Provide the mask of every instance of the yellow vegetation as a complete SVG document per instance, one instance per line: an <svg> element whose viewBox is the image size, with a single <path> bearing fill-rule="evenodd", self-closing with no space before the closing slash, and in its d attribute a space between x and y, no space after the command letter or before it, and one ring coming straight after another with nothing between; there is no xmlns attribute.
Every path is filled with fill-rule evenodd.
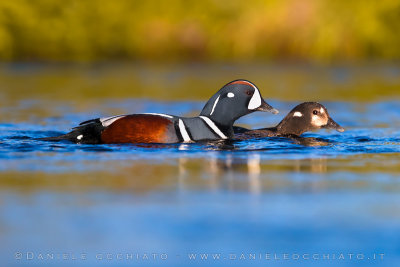
<svg viewBox="0 0 400 267"><path fill-rule="evenodd" d="M70 0L66 1L52 0L7 0L0 2L0 59L4 61L88 61L121 60L180 61L197 61L201 60L222 61L298 60L319 62L346 61L355 61L367 59L400 60L400 0L355 0L351 1L313 0L284 0L266 1L208 0L199 1L179 0L158 1L148 0Z"/></svg>

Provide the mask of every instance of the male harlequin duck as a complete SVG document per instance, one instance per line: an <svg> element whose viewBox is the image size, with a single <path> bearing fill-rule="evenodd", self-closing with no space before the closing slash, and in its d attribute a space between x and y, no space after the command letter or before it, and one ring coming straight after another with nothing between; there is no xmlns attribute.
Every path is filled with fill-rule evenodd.
<svg viewBox="0 0 400 267"><path fill-rule="evenodd" d="M140 143L171 143L188 142L204 140L212 140L229 139L233 137L233 124L238 118L256 111L269 111L275 114L279 112L265 102L261 96L259 89L252 83L246 80L235 80L225 85L214 95L208 101L198 117L187 118L164 114L152 113L142 114L122 115L105 118L99 118L82 122L69 133L60 136L41 139L41 140L52 141L68 140L76 143L93 144Z"/></svg>
<svg viewBox="0 0 400 267"><path fill-rule="evenodd" d="M344 132L344 129L331 118L326 108L321 104L314 102L307 102L300 104L290 111L288 115L275 127L252 130L234 126L235 138L240 140L254 138L262 137L285 136L299 136L308 131L324 128L331 129L335 129L339 132Z"/></svg>

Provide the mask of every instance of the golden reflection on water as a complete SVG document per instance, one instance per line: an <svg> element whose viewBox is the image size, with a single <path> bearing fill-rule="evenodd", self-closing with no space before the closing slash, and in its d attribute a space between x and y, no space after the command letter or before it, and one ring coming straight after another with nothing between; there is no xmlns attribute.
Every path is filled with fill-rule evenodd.
<svg viewBox="0 0 400 267"><path fill-rule="evenodd" d="M366 189L376 186L383 187L387 190L398 191L397 178L400 173L400 167L397 154L372 154L356 155L343 158L334 158L324 157L301 159L264 160L261 152L250 153L245 157L234 157L234 153L228 153L222 156L216 152L210 152L210 156L206 158L197 158L183 157L161 161L141 160L127 161L111 161L99 163L87 161L86 166L99 167L97 171L54 173L35 171L30 172L16 171L6 171L0 173L0 190L7 190L11 189L23 192L46 190L55 191L98 191L107 190L131 192L137 194L145 194L151 192L189 190L216 191L220 190L235 191L244 191L254 194L265 192L285 190L325 190L341 188ZM381 183L376 173L390 177L386 183ZM371 179L367 178L371 174Z"/></svg>
<svg viewBox="0 0 400 267"><path fill-rule="evenodd" d="M293 163L294 170L297 172L301 172L320 173L327 173L328 170L327 159L323 157L319 158L314 158L302 160L294 160Z"/></svg>

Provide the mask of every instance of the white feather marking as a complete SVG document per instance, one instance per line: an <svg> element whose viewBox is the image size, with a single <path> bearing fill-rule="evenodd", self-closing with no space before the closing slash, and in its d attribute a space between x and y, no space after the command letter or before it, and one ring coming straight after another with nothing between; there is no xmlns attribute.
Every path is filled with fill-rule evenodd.
<svg viewBox="0 0 400 267"><path fill-rule="evenodd" d="M313 115L312 118L312 125L317 126L315 127L320 127L326 125L327 121L328 120L324 119L317 115Z"/></svg>
<svg viewBox="0 0 400 267"><path fill-rule="evenodd" d="M147 115L152 115L164 117L172 119L173 117L173 116L165 114L157 113L141 113Z"/></svg>
<svg viewBox="0 0 400 267"><path fill-rule="evenodd" d="M215 124L212 120L207 117L203 116L199 116L200 118L204 120L207 124L217 135L223 139L227 139L227 136L223 135L225 134L221 132L221 131Z"/></svg>
<svg viewBox="0 0 400 267"><path fill-rule="evenodd" d="M251 99L250 100L248 107L249 110L253 110L261 106L262 102L261 96L259 91L257 87L252 83L248 81L239 80L239 81L232 82L231 84L242 83L248 84L249 85L253 87L255 91Z"/></svg>
<svg viewBox="0 0 400 267"><path fill-rule="evenodd" d="M187 132L186 128L182 120L180 118L179 120L179 129L183 139L184 139L184 142L188 142L192 141L189 136Z"/></svg>
<svg viewBox="0 0 400 267"><path fill-rule="evenodd" d="M83 135L79 135L78 137L77 135L77 140L81 140L83 137Z"/></svg>
<svg viewBox="0 0 400 267"><path fill-rule="evenodd" d="M210 115L212 115L217 104L219 100L220 96L220 94L215 101L212 108Z"/></svg>
<svg viewBox="0 0 400 267"><path fill-rule="evenodd" d="M255 90L253 95L251 99L250 100L248 107L249 110L253 110L261 106L262 102L260 93L258 89L254 86L253 86Z"/></svg>
<svg viewBox="0 0 400 267"><path fill-rule="evenodd" d="M127 115L119 115L115 116L102 118L100 118L100 121L104 127L107 127L117 120L126 116Z"/></svg>
<svg viewBox="0 0 400 267"><path fill-rule="evenodd" d="M108 127L109 126L117 120L126 116L128 115L118 115L116 116L107 117L103 118L100 118L100 121L104 127ZM140 114L148 115L152 115L164 117L172 119L174 117L166 114L154 113L142 113Z"/></svg>
<svg viewBox="0 0 400 267"><path fill-rule="evenodd" d="M295 112L293 115L293 117L301 117L304 115L300 112Z"/></svg>
<svg viewBox="0 0 400 267"><path fill-rule="evenodd" d="M252 83L248 81L238 80L240 81L235 81L229 84L243 83L247 84L254 88L254 93L251 99L250 100L248 107L249 110L253 110L261 106L262 102L261 96L259 91L257 87Z"/></svg>
<svg viewBox="0 0 400 267"><path fill-rule="evenodd" d="M235 94L231 92L230 91L227 95L227 97L232 98L236 95Z"/></svg>
<svg viewBox="0 0 400 267"><path fill-rule="evenodd" d="M320 109L320 113L322 114L326 111L323 110L325 109L321 107Z"/></svg>

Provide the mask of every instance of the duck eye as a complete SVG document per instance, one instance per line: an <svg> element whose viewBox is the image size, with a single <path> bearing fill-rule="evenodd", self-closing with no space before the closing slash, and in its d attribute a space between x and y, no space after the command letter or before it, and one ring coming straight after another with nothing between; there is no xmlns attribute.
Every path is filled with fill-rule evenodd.
<svg viewBox="0 0 400 267"><path fill-rule="evenodd" d="M317 109L316 111L315 109L313 112L314 115L317 115L318 113Z"/></svg>
<svg viewBox="0 0 400 267"><path fill-rule="evenodd" d="M246 90L246 94L249 96L253 95L253 91L249 90Z"/></svg>

